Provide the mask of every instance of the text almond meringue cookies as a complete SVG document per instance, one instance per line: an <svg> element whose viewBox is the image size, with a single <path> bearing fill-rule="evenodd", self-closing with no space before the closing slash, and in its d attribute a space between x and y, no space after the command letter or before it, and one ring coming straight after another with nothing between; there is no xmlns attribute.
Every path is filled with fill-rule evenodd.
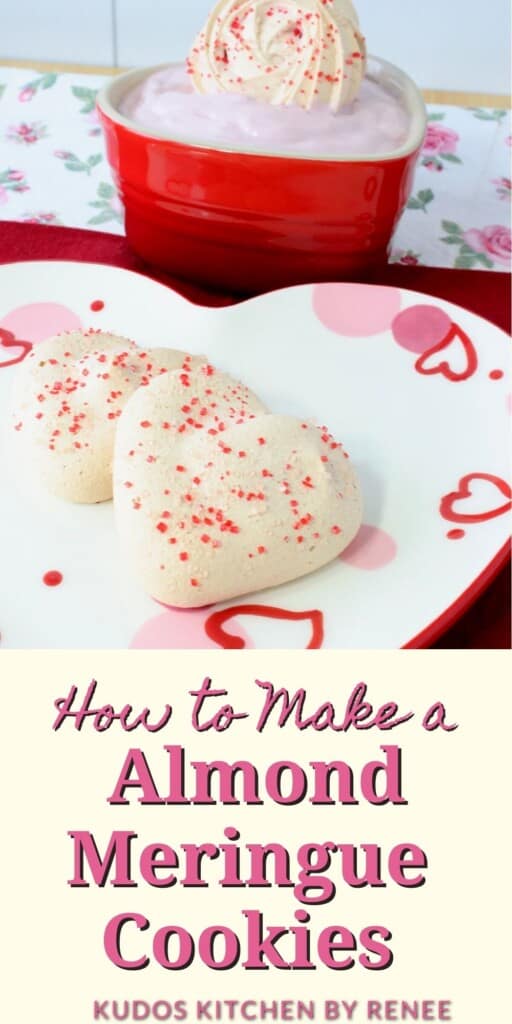
<svg viewBox="0 0 512 1024"><path fill-rule="evenodd" d="M220 0L213 9L188 58L188 68L195 90L201 93L229 92L243 94L272 105L283 106L295 104L309 110L317 100L336 112L343 106L352 102L358 93L366 69L366 45L359 28L358 16L350 0L285 0L279 3L266 0Z"/></svg>

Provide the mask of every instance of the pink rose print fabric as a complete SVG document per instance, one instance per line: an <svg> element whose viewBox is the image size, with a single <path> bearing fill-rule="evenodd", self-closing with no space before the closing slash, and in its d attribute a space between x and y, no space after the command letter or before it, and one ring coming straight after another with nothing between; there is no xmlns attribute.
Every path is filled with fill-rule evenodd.
<svg viewBox="0 0 512 1024"><path fill-rule="evenodd" d="M0 66L0 218L51 225L55 224L124 234L124 212L112 180L95 106L97 93L106 80L104 76L47 73ZM424 265L500 271L510 268L510 152L512 129L508 110L429 107L427 132L418 163L412 195L394 237L390 260L407 266Z"/></svg>
<svg viewBox="0 0 512 1024"><path fill-rule="evenodd" d="M422 152L423 156L422 165L431 171L442 172L444 168L443 161L460 164L462 160L457 154L460 136L453 128L429 120Z"/></svg>
<svg viewBox="0 0 512 1024"><path fill-rule="evenodd" d="M46 137L48 134L47 126L42 122L24 122L8 126L5 138L7 142L14 142L22 145L31 145Z"/></svg>
<svg viewBox="0 0 512 1024"><path fill-rule="evenodd" d="M443 127L439 125L430 123L427 128L426 136L423 148L423 153L434 155L438 154L445 155L455 155L460 138L456 132L449 128Z"/></svg>
<svg viewBox="0 0 512 1024"><path fill-rule="evenodd" d="M446 233L442 241L453 246L458 246L458 254L454 266L461 269L472 269L476 266L492 269L509 269L511 265L512 247L512 237L510 227L506 225L495 224L487 225L482 228L471 228L464 230L457 222L443 221L443 227Z"/></svg>
<svg viewBox="0 0 512 1024"><path fill-rule="evenodd" d="M9 197L9 193L21 193L26 192L30 189L26 182L24 172L18 169L12 168L8 168L4 170L0 170L0 205L7 204Z"/></svg>
<svg viewBox="0 0 512 1024"><path fill-rule="evenodd" d="M503 178L493 179L492 182L496 187L497 195L503 200L509 200L510 202L512 191L512 182L510 178L502 177Z"/></svg>
<svg viewBox="0 0 512 1024"><path fill-rule="evenodd" d="M486 254L493 262L509 267L511 263L512 247L512 237L510 228L499 225L491 225L480 230L475 228L468 230L464 233L464 242L477 254Z"/></svg>

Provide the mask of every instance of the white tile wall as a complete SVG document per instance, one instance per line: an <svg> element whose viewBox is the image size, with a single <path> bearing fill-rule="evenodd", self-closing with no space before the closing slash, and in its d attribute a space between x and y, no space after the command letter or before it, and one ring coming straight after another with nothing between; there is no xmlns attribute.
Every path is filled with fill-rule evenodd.
<svg viewBox="0 0 512 1024"><path fill-rule="evenodd" d="M507 93L510 87L510 0L464 0L355 0L368 42L371 51L400 65L423 87L484 92Z"/></svg>
<svg viewBox="0 0 512 1024"><path fill-rule="evenodd" d="M110 64L114 61L113 0L88 0L78 4L70 0L0 0L0 57L24 59L34 59L96 64Z"/></svg>
<svg viewBox="0 0 512 1024"><path fill-rule="evenodd" d="M65 0L0 0L0 57L31 58L101 64L117 63L122 66L150 64L183 58L214 0L90 0L80 4ZM480 0L428 0L427 4L413 0L355 0L371 51L402 65L422 86L499 93L508 92L510 85L510 0L488 0L483 8Z"/></svg>
<svg viewBox="0 0 512 1024"><path fill-rule="evenodd" d="M118 61L121 66L143 65L160 63L171 60L180 60L184 58L193 40L200 29L213 5L213 0L117 0L116 6L117 20Z"/></svg>

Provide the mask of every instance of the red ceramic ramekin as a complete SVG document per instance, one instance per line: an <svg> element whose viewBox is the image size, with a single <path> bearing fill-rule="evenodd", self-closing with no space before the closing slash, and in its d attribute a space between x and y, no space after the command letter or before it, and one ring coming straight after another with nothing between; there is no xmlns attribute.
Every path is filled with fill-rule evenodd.
<svg viewBox="0 0 512 1024"><path fill-rule="evenodd" d="M345 157L307 157L222 148L184 141L145 130L118 112L123 97L156 68L132 71L115 78L99 93L98 106L106 138L108 157L126 213L126 235L132 247L145 261L178 277L226 291L248 293L314 281L330 281L360 276L373 266L386 261L391 237L411 192L414 170L425 133L426 117L424 102L414 83L400 69L374 57L369 62L369 76L383 82L400 96L410 115L410 132L404 145L396 151L377 156Z"/></svg>

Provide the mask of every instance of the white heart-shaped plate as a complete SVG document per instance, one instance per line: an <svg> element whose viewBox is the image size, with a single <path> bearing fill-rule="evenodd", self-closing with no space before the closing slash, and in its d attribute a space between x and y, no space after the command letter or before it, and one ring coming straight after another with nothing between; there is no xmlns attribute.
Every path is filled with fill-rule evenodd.
<svg viewBox="0 0 512 1024"><path fill-rule="evenodd" d="M0 266L0 405L2 502L0 507L1 643L8 648L194 648L225 646L268 648L391 648L427 646L467 608L507 559L512 498L509 480L511 392L510 339L493 325L443 300L393 288L350 284L305 286L272 293L234 306L213 309L193 305L168 288L138 274L107 266L49 261ZM143 593L120 558L111 505L71 506L39 491L12 457L13 436L8 429L10 392L17 365L8 365L25 353L12 339L34 343L79 323L129 336L143 346L170 346L207 354L212 363L246 382L273 411L317 420L345 444L359 472L365 500L364 526L358 539L342 558L306 578L214 608L191 612L163 608ZM449 331L464 333L467 366L450 367Z"/></svg>

